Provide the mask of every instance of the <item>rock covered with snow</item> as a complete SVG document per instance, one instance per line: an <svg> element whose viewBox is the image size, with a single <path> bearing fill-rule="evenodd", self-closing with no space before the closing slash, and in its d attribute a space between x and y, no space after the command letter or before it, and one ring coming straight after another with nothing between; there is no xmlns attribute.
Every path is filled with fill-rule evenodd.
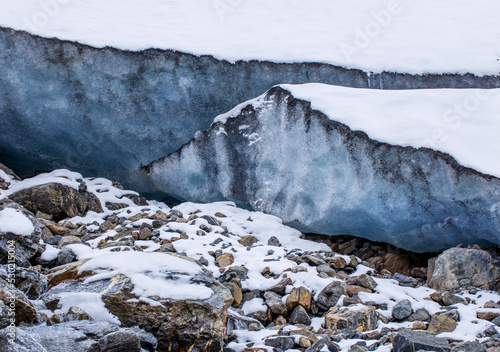
<svg viewBox="0 0 500 352"><path fill-rule="evenodd" d="M15 263L19 266L28 267L31 265L29 260L33 258L38 253L43 226L40 221L30 212L25 208L7 199L0 200L0 264Z"/></svg>
<svg viewBox="0 0 500 352"><path fill-rule="evenodd" d="M8 327L0 331L0 340L8 351L27 351L44 349L56 352L72 348L78 351L115 349L130 350L177 350L184 349L241 351L271 351L273 347L284 350L317 351L324 349L347 352L372 350L383 352L409 345L432 349L436 341L449 342L460 347L457 341L476 341L480 348L495 346L500 336L495 328L500 310L500 294L471 286L451 291L436 291L425 285L426 274L434 271L421 268L427 255L417 261L415 253L399 252L390 246L345 236L337 237L304 234L283 224L281 219L271 215L242 209L229 202L203 204L183 203L173 208L157 201L149 201L111 181L101 178L84 178L80 180L103 205L103 213L92 212L55 222L39 211L44 252L34 260L41 265L16 269L12 286L0 289L0 297L8 297L15 288L29 313L15 330ZM380 267L380 272L368 266L370 257L405 256L407 260L406 275ZM11 308L4 303L0 307L0 322L5 326ZM35 178L12 183L2 194L9 193L9 189L41 181ZM72 172L57 169L58 179L71 182ZM7 265L0 267L0 279L12 279ZM22 230L21 222L9 225L15 233ZM413 334L400 329L425 330L428 334ZM489 252L494 263L498 262L494 247ZM398 331L404 339L396 339Z"/></svg>
<svg viewBox="0 0 500 352"><path fill-rule="evenodd" d="M449 154L423 147L421 137L433 131L432 123L427 127L428 117L417 111L406 116L399 116L407 107L410 111L415 104L428 105L427 113L439 117L442 101L447 96L441 92L381 92L386 99L350 88L331 87L332 106L326 109L328 116L314 108L316 103L298 99L292 87L275 87L259 98L240 105L228 113L217 118L209 130L196 134L192 141L177 151L143 168L144 174L157 189L184 199L208 202L223 199L235 200L254 209L279 216L284 221L303 231L333 235L348 234L391 243L399 247L421 252L445 249L460 243L500 243L499 210L500 180L487 172L498 174L494 161L499 147L494 132L500 123L494 112L500 105L500 95L495 91L484 107L492 114L480 115L495 127L484 136L490 150L475 165L486 174L462 166ZM347 125L351 120L366 120L365 126L377 126L377 120L384 121L384 114L397 121L398 131L389 130L390 140L379 141L380 137L353 130ZM450 132L450 145L445 143L443 148L467 165L471 164L464 155L464 148L454 144L455 133ZM475 132L474 120L470 120L457 135L466 137ZM449 92L448 98L451 103L464 92ZM348 110L358 98L364 108ZM438 95L435 106L430 97ZM422 127L413 134L412 126ZM317 101L324 102L324 97L319 94ZM341 105L344 98L352 104ZM368 106L361 101L371 98ZM318 86L310 85L312 91Z"/></svg>

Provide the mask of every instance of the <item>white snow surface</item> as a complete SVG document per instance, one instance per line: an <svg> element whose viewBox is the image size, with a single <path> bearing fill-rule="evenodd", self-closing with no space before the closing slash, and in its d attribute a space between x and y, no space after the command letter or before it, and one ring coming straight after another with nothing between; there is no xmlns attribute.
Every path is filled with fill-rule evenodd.
<svg viewBox="0 0 500 352"><path fill-rule="evenodd" d="M6 233L8 232L23 236L29 236L34 230L31 220L18 210L10 208L6 208L0 211L0 232Z"/></svg>
<svg viewBox="0 0 500 352"><path fill-rule="evenodd" d="M321 62L374 72L391 71L413 73L473 73L479 75L497 75L500 71L500 47L497 42L500 35L500 2L493 0L460 1L444 0L373 0L369 1L357 0L346 1L336 0L209 0L205 1L195 0L28 0L20 1L0 0L0 25L41 35L79 42L97 47L110 46L123 49L136 50L151 48L172 49L199 55L207 54L233 62L240 60L268 60L278 62Z"/></svg>
<svg viewBox="0 0 500 352"><path fill-rule="evenodd" d="M321 111L332 120L340 122L357 131L364 131L371 139L394 145L431 148L451 155L462 165L500 178L500 165L498 157L500 153L500 114L500 89L426 89L404 90L379 90L345 87L316 83L295 85L285 84L280 85L298 99L309 101L313 109ZM227 118L236 117L244 106L251 104L256 108L261 107L266 104L265 95L256 98L239 105L230 111L215 118L214 122L226 122Z"/></svg>

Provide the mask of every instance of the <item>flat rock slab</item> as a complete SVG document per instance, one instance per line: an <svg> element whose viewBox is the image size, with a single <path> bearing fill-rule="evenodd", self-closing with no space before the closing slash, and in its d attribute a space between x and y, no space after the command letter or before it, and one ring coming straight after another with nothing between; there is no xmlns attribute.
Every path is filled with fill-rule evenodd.
<svg viewBox="0 0 500 352"><path fill-rule="evenodd" d="M426 333L407 330L401 330L396 336L393 342L393 352L412 352L422 350L426 351L447 352L451 350L450 346L447 340L443 338L438 338L433 336Z"/></svg>

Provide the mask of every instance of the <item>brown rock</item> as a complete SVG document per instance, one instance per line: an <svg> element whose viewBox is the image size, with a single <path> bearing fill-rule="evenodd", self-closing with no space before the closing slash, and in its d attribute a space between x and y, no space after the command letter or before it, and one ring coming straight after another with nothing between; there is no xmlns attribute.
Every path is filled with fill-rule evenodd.
<svg viewBox="0 0 500 352"><path fill-rule="evenodd" d="M234 257L232 253L225 253L217 258L216 261L218 266L221 267L226 267L234 263Z"/></svg>
<svg viewBox="0 0 500 352"><path fill-rule="evenodd" d="M64 219L68 217L83 216L90 210L102 214L103 210L99 200L94 194L84 191L80 191L68 186L57 183L51 183L24 189L13 194L9 198L15 202L24 206L33 213L40 211L44 213L52 215L56 222Z"/></svg>
<svg viewBox="0 0 500 352"><path fill-rule="evenodd" d="M50 270L46 274L47 276L49 289L54 286L66 281L82 281L89 276L92 275L92 272L87 271L80 273L78 273L79 268L86 262L90 259L85 259L80 261L79 261L56 267Z"/></svg>
<svg viewBox="0 0 500 352"><path fill-rule="evenodd" d="M24 293L14 287L11 287L8 282L0 278L0 304L7 309L13 302L14 308L16 326L22 323L31 323L36 319L37 313L34 307ZM0 328L4 328L11 324L9 316L5 316L5 321L3 314L0 314ZM2 309L0 306L0 313L2 313Z"/></svg>
<svg viewBox="0 0 500 352"><path fill-rule="evenodd" d="M441 303L443 298L441 293L437 292L434 292L430 294L430 298L434 301L439 303L440 301Z"/></svg>
<svg viewBox="0 0 500 352"><path fill-rule="evenodd" d="M350 297L357 295L360 292L372 293L372 290L360 286L354 285L347 285L346 288L347 295Z"/></svg>
<svg viewBox="0 0 500 352"><path fill-rule="evenodd" d="M287 309L291 312L298 305L300 305L308 311L309 311L311 307L312 297L311 293L306 287L300 286L302 287L294 287L290 295L286 299L286 305Z"/></svg>
<svg viewBox="0 0 500 352"><path fill-rule="evenodd" d="M73 236L66 236L62 238L61 238L60 242L59 240L58 248L61 248L68 245L73 244L82 243L81 239L79 237Z"/></svg>
<svg viewBox="0 0 500 352"><path fill-rule="evenodd" d="M303 336L302 336L300 337L299 338L299 346L303 348L307 348L311 346L311 342L307 337Z"/></svg>
<svg viewBox="0 0 500 352"><path fill-rule="evenodd" d="M412 324L412 329L415 330L426 330L427 328L427 323L419 321L417 321Z"/></svg>
<svg viewBox="0 0 500 352"><path fill-rule="evenodd" d="M256 237L252 235L248 235L241 237L241 238L238 242L244 246L247 247L251 246L258 241Z"/></svg>
<svg viewBox="0 0 500 352"><path fill-rule="evenodd" d="M347 265L346 261L341 257L331 257L333 258L328 258L327 261L331 268L336 269L344 269Z"/></svg>
<svg viewBox="0 0 500 352"><path fill-rule="evenodd" d="M457 325L457 322L453 319L445 315L440 315L434 314L431 319L431 321L427 329L430 334L436 335L445 332L450 332L454 331Z"/></svg>
<svg viewBox="0 0 500 352"><path fill-rule="evenodd" d="M377 315L375 309L369 307L354 311L346 308L340 309L337 307L333 307L328 312L325 317L326 328L334 330L348 328L346 329L354 330L361 332L375 329L377 324Z"/></svg>
<svg viewBox="0 0 500 352"><path fill-rule="evenodd" d="M236 282L231 281L223 284L224 286L230 290L233 298L233 301L232 306L236 308L240 306L243 296L241 288Z"/></svg>
<svg viewBox="0 0 500 352"><path fill-rule="evenodd" d="M500 316L500 313L492 312L476 312L476 316L479 320L480 319L491 321L497 317Z"/></svg>

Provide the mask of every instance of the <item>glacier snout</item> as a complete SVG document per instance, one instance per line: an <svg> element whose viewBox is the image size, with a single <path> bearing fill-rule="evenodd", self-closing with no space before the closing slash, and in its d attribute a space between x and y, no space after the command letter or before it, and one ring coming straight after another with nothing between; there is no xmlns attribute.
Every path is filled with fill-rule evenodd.
<svg viewBox="0 0 500 352"><path fill-rule="evenodd" d="M190 142L177 151L144 167L141 171L157 190L171 194L182 199L205 202L228 199L277 216L302 231L333 235L348 234L390 243L399 247L419 252L439 250L463 243L500 243L500 179L461 165L450 155L432 149L393 145L370 139L366 133L352 130L347 126L312 108L310 102L296 98L287 90L281 87L274 87L261 97L235 109L226 116L217 119L208 130L197 134Z"/></svg>

